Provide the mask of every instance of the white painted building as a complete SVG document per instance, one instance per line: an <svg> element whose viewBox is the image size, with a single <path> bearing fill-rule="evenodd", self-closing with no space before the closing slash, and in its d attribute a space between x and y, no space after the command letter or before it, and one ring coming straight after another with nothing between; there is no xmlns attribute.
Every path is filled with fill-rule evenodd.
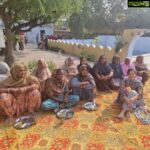
<svg viewBox="0 0 150 150"><path fill-rule="evenodd" d="M4 27L2 20L0 20L0 51L2 47L3 49L5 46L5 40L3 31Z"/></svg>
<svg viewBox="0 0 150 150"><path fill-rule="evenodd" d="M34 28L29 32L26 33L26 37L27 37L29 43L35 43L36 44L37 43L36 39L37 33L39 35L39 39L40 41L40 37L42 33L45 33L45 35L53 35L54 33L54 24L46 24L48 25L38 26Z"/></svg>

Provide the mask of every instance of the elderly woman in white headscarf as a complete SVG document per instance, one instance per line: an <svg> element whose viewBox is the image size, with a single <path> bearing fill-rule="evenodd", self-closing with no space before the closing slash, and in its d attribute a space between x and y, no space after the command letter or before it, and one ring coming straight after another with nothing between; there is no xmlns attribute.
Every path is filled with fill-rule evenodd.
<svg viewBox="0 0 150 150"><path fill-rule="evenodd" d="M74 63L74 59L72 57L68 57L65 61L65 63L63 67L64 68L62 68L65 73L65 77L69 80L73 77L78 74L77 67Z"/></svg>
<svg viewBox="0 0 150 150"><path fill-rule="evenodd" d="M10 67L6 64L8 63L3 62L0 62L0 82L1 82L7 78L10 72Z"/></svg>

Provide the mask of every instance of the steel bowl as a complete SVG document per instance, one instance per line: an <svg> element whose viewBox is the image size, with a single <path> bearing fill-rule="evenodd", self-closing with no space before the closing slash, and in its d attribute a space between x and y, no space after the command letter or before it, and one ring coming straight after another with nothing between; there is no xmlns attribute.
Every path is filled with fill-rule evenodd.
<svg viewBox="0 0 150 150"><path fill-rule="evenodd" d="M98 109L99 107L99 105L93 102L88 102L84 104L83 107L84 108L87 110L92 111L94 111Z"/></svg>
<svg viewBox="0 0 150 150"><path fill-rule="evenodd" d="M71 109L62 109L58 111L56 115L57 115L58 119L59 118L69 119L73 117L74 113Z"/></svg>
<svg viewBox="0 0 150 150"><path fill-rule="evenodd" d="M13 125L15 129L24 129L29 127L35 124L35 119L31 116L22 116L18 118L15 120L15 121L14 125Z"/></svg>

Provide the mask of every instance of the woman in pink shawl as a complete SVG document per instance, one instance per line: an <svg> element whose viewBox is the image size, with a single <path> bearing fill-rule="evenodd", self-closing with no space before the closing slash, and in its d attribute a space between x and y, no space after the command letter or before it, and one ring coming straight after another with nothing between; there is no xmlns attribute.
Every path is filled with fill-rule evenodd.
<svg viewBox="0 0 150 150"><path fill-rule="evenodd" d="M124 63L121 64L121 66L123 73L124 78L128 78L128 77L127 73L129 69L131 69L136 70L134 65L131 61L130 58L126 57ZM141 81L142 79L142 77L138 76L137 75L136 79Z"/></svg>

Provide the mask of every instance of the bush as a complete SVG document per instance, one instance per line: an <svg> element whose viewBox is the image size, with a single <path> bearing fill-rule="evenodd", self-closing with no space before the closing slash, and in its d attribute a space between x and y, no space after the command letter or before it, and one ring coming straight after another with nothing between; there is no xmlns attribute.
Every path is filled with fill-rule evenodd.
<svg viewBox="0 0 150 150"><path fill-rule="evenodd" d="M116 55L117 54L123 46L122 38L117 36L116 38L116 42L115 45L116 43L115 50Z"/></svg>
<svg viewBox="0 0 150 150"><path fill-rule="evenodd" d="M87 55L87 60L91 61L95 61L95 55L93 54L91 55Z"/></svg>
<svg viewBox="0 0 150 150"><path fill-rule="evenodd" d="M48 67L52 73L56 68L56 65L51 61L46 62L48 63Z"/></svg>
<svg viewBox="0 0 150 150"><path fill-rule="evenodd" d="M37 61L33 60L35 61L30 61L28 64L28 68L30 72L33 72L34 70L37 66ZM47 61L48 67L49 68L52 73L55 68L56 70L56 65L51 61Z"/></svg>
<svg viewBox="0 0 150 150"><path fill-rule="evenodd" d="M87 52L85 50L81 52L80 55L87 58L88 61L95 61L95 55L93 54L89 55L91 54L87 54Z"/></svg>
<svg viewBox="0 0 150 150"><path fill-rule="evenodd" d="M33 71L37 66L37 61L33 60L35 61L30 61L28 64L28 68L30 72L34 72Z"/></svg>

